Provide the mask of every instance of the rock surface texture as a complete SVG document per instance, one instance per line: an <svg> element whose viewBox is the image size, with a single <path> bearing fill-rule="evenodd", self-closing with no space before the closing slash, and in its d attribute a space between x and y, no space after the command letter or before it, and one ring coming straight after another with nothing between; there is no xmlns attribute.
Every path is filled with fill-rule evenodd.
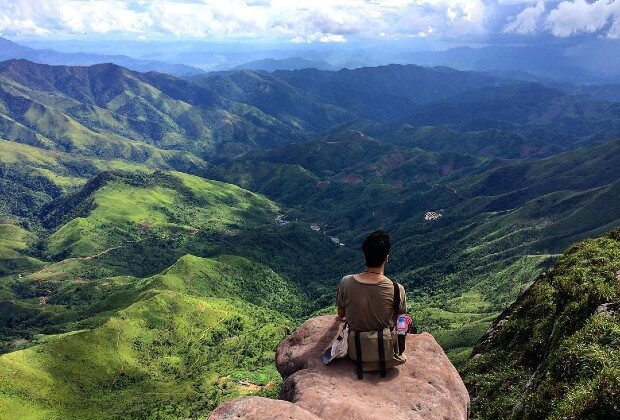
<svg viewBox="0 0 620 420"><path fill-rule="evenodd" d="M408 335L406 349L407 363L390 370L385 378L381 378L378 373L364 373L364 380L357 380L353 363L348 358L335 360L326 367L320 359L321 354L334 340L343 324L336 316L323 316L310 319L279 345L276 358L278 370L285 380L280 393L281 400L267 400L263 398L251 397L231 401L218 407L211 415L211 419L243 418L250 419L341 419L345 418L360 419L467 419L470 400L468 393L458 373L441 348L430 334Z"/></svg>

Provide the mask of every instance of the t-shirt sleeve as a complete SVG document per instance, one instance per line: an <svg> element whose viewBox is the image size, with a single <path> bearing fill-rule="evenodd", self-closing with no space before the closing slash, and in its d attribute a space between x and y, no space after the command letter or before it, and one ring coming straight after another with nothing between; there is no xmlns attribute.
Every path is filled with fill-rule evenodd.
<svg viewBox="0 0 620 420"><path fill-rule="evenodd" d="M341 281L337 291L336 299L336 303L338 308L345 308L346 306L346 296L345 298L346 290L345 281L344 277Z"/></svg>
<svg viewBox="0 0 620 420"><path fill-rule="evenodd" d="M405 290L403 286L399 284L400 292L400 303L398 311L398 314L405 314L407 311L406 299L406 295Z"/></svg>

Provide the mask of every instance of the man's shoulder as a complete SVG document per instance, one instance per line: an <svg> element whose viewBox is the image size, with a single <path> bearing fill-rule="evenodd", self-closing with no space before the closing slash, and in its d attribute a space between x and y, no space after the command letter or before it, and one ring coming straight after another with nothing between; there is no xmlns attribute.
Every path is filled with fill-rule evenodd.
<svg viewBox="0 0 620 420"><path fill-rule="evenodd" d="M350 275L346 275L341 279L340 284L341 286L350 284L353 280L353 274L348 274Z"/></svg>
<svg viewBox="0 0 620 420"><path fill-rule="evenodd" d="M403 285L398 282L391 279L386 276L383 282L384 284L389 285L393 287L393 285L394 283L398 285L400 288L400 289L404 291L404 289Z"/></svg>
<svg viewBox="0 0 620 420"><path fill-rule="evenodd" d="M394 284L394 282L397 286L398 285L402 292L403 290L404 292L404 286L400 283L391 279L390 279L386 277L387 281L391 282L390 283L390 284Z"/></svg>

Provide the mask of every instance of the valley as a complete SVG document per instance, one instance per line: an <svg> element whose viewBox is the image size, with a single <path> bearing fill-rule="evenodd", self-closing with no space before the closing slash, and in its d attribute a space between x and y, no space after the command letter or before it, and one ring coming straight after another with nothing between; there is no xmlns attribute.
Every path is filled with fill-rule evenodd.
<svg viewBox="0 0 620 420"><path fill-rule="evenodd" d="M491 322L572 244L583 239L603 235L620 225L620 104L487 73L397 65L341 71L298 70L269 73L245 70L195 75L187 80L160 73L140 73L107 63L88 67L51 66L13 59L0 66L0 418L19 414L35 418L142 416L179 418L205 416L221 402L245 394L276 396L281 379L273 364L275 346L295 327L314 314L335 313L335 288L343 275L363 268L359 245L366 232L387 229L394 243L387 274L405 286L411 313L420 330L432 332L457 367L473 373L479 368L469 357Z"/></svg>

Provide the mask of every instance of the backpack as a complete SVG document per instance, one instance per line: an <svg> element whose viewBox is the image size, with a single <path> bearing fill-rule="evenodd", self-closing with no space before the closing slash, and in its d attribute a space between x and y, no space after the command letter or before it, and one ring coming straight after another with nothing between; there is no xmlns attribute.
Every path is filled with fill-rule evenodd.
<svg viewBox="0 0 620 420"><path fill-rule="evenodd" d="M356 371L358 379L363 379L363 372L379 370L381 377L386 377L386 369L405 363L406 359L403 355L399 355L399 349L396 331L392 328L388 327L381 330L361 332L351 330L348 339L348 355L351 360L355 361L356 365ZM393 280L394 294L394 299L393 310L396 314L400 305L400 289L397 283Z"/></svg>

